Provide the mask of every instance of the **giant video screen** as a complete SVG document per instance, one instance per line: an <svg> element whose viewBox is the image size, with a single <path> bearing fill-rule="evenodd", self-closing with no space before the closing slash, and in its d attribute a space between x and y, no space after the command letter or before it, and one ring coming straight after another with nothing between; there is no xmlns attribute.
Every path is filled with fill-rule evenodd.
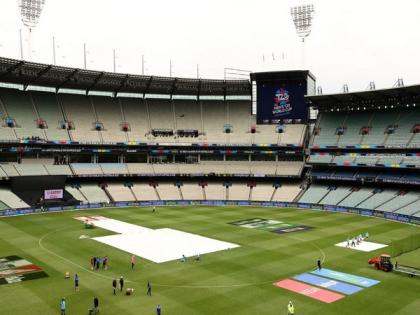
<svg viewBox="0 0 420 315"><path fill-rule="evenodd" d="M304 96L307 91L306 83L292 82L284 82L279 81L275 82L257 82L257 123L262 124L300 123L306 122L308 114L308 110L305 101Z"/></svg>

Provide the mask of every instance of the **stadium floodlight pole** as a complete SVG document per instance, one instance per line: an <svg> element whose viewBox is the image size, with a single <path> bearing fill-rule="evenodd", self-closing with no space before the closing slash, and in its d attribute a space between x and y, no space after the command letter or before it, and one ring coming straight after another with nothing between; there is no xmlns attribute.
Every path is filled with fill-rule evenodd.
<svg viewBox="0 0 420 315"><path fill-rule="evenodd" d="M22 61L23 59L23 44L22 33L22 29L19 29L19 33L20 47L20 55Z"/></svg>
<svg viewBox="0 0 420 315"><path fill-rule="evenodd" d="M86 43L83 44L83 49L84 65L84 69L87 69L87 56L86 47Z"/></svg>
<svg viewBox="0 0 420 315"><path fill-rule="evenodd" d="M297 34L302 40L302 68L306 67L305 66L305 39L310 35L312 28L312 23L314 16L315 10L313 4L308 4L310 5L306 5L296 6L291 8L291 14L296 30Z"/></svg>
<svg viewBox="0 0 420 315"><path fill-rule="evenodd" d="M56 65L56 46L55 41L55 37L54 35L52 39L53 51L53 64Z"/></svg>
<svg viewBox="0 0 420 315"><path fill-rule="evenodd" d="M199 70L199 65L198 63L196 68L197 74L197 79L201 78L200 77Z"/></svg>
<svg viewBox="0 0 420 315"><path fill-rule="evenodd" d="M116 70L116 52L114 48L113 50L113 71L115 74Z"/></svg>
<svg viewBox="0 0 420 315"><path fill-rule="evenodd" d="M38 23L46 0L18 0L18 6L20 10L21 18L23 25L28 28L29 32L28 37L28 54L27 58L30 59L31 51L31 37L32 29L34 29Z"/></svg>
<svg viewBox="0 0 420 315"><path fill-rule="evenodd" d="M169 68L169 77L172 77L172 69L173 71L172 67L173 69L172 59L170 59Z"/></svg>
<svg viewBox="0 0 420 315"><path fill-rule="evenodd" d="M144 54L142 54L141 63L141 67L142 65L141 70L141 74L144 75L144 69L145 71L144 67L145 63L144 56Z"/></svg>

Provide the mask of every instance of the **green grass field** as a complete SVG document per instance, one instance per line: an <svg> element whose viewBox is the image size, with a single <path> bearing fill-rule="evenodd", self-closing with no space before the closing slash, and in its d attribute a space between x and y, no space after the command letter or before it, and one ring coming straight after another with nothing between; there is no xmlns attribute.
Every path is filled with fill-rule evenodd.
<svg viewBox="0 0 420 315"><path fill-rule="evenodd" d="M44 315L59 314L58 304L61 297L66 296L68 307L67 314L86 315L95 295L99 296L101 307L100 314L155 314L155 305L160 304L164 314L183 315L214 314L286 314L286 306L289 300L295 302L295 314L420 314L420 278L411 278L399 274L377 271L367 264L368 259L387 252L386 248L375 252L365 253L343 248L338 248L333 245L349 237L368 230L371 241L388 244L420 233L420 228L379 219L334 213L289 209L246 207L200 207L163 207L153 214L149 208L110 209L35 215L0 219L0 257L15 255L23 257L40 266L48 273L49 277L15 284L0 285L0 314ZM74 220L75 215L100 215L151 228L168 227L242 245L238 248L204 255L199 263L191 260L186 263L176 261L159 264L139 259L135 271L130 270L129 254L89 239L78 239L81 234L92 236L108 235L113 233L98 228L87 231L81 222ZM325 267L378 280L382 283L330 304L325 303L275 287L272 283L315 268L316 260L320 257L325 257ZM226 223L256 217L312 226L312 230L281 235L262 230L248 229ZM126 287L134 287L134 296L112 295L111 280L122 275L126 278ZM89 270L89 259L90 255L109 255L109 271L93 272ZM80 275L80 292L74 292L73 281L63 279L66 271ZM402 255L412 262L420 262L420 250ZM146 296L146 284L149 279L153 285L153 297Z"/></svg>

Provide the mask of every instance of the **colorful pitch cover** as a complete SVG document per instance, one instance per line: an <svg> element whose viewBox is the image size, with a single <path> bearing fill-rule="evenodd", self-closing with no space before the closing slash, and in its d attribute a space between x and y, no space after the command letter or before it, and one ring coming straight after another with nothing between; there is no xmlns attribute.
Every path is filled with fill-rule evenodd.
<svg viewBox="0 0 420 315"><path fill-rule="evenodd" d="M245 220L230 222L230 224L252 229L263 230L268 231L279 234L283 234L302 231L312 229L312 227L303 225L298 225L284 222L280 221L260 218L251 218Z"/></svg>
<svg viewBox="0 0 420 315"><path fill-rule="evenodd" d="M367 287L371 287L381 282L376 280L375 280L358 276L337 271L325 268L320 269L322 270L316 270L311 272L311 273L316 275L333 279L353 284L358 286Z"/></svg>
<svg viewBox="0 0 420 315"><path fill-rule="evenodd" d="M8 256L0 258L0 285L5 284L18 283L24 281L48 277L48 276L40 267L35 265L28 261L18 256Z"/></svg>
<svg viewBox="0 0 420 315"><path fill-rule="evenodd" d="M327 303L331 303L341 299L345 297L344 295L334 292L319 288L303 283L291 279L287 279L274 283L275 286L286 289L293 292L304 295L317 300Z"/></svg>
<svg viewBox="0 0 420 315"><path fill-rule="evenodd" d="M349 284L329 279L310 274L304 273L293 277L293 279L309 284L314 285L334 291L348 295L356 293L364 289L350 284Z"/></svg>

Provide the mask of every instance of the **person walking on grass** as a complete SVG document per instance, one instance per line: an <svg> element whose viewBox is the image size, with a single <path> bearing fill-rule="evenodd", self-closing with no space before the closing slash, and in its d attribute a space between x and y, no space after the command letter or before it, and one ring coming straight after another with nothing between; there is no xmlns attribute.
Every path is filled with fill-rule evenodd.
<svg viewBox="0 0 420 315"><path fill-rule="evenodd" d="M148 281L147 286L147 294L148 296L152 296L152 287L150 281Z"/></svg>
<svg viewBox="0 0 420 315"><path fill-rule="evenodd" d="M79 290L79 278L78 274L75 274L74 280L75 290L77 293Z"/></svg>
<svg viewBox="0 0 420 315"><path fill-rule="evenodd" d="M136 258L135 255L132 255L131 258L130 262L131 260L131 268L133 271L136 262Z"/></svg>
<svg viewBox="0 0 420 315"><path fill-rule="evenodd" d="M99 312L99 300L95 295L94 300L94 309L95 313Z"/></svg>
<svg viewBox="0 0 420 315"><path fill-rule="evenodd" d="M318 270L321 270L322 268L321 261L322 260L318 258L317 262L317 266Z"/></svg>
<svg viewBox="0 0 420 315"><path fill-rule="evenodd" d="M59 305L60 309L60 313L61 315L65 315L66 313L66 302L64 296L61 300Z"/></svg>
<svg viewBox="0 0 420 315"><path fill-rule="evenodd" d="M122 275L119 280L120 288L120 292L124 291L123 290L124 284L124 280Z"/></svg>
<svg viewBox="0 0 420 315"><path fill-rule="evenodd" d="M113 291L113 295L116 295L117 285L117 280L114 278L112 282Z"/></svg>
<svg viewBox="0 0 420 315"><path fill-rule="evenodd" d="M159 304L156 308L156 315L161 315L161 307Z"/></svg>
<svg viewBox="0 0 420 315"><path fill-rule="evenodd" d="M289 301L289 303L287 307L287 311L288 313L286 314L290 315L294 315L294 306L292 302L293 301Z"/></svg>

